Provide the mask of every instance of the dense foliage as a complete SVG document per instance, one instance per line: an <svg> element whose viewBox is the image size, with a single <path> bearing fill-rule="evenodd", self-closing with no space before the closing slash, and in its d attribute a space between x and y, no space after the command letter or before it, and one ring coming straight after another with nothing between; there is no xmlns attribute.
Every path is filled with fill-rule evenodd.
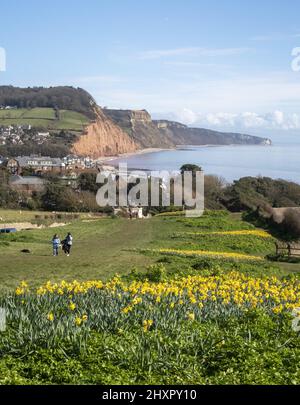
<svg viewBox="0 0 300 405"><path fill-rule="evenodd" d="M231 211L240 211L250 209L255 209L259 206L266 204L268 204L273 207L292 207L300 205L300 185L296 183L280 179L275 180L267 177L245 177L235 181L224 190L223 204Z"/></svg>
<svg viewBox="0 0 300 405"><path fill-rule="evenodd" d="M77 111L84 114L93 120L94 114L92 107L95 103L91 95L81 88L75 88L67 86L62 86L46 88L42 87L22 88L11 86L0 86L0 106L8 106L20 108L27 108L44 107Z"/></svg>

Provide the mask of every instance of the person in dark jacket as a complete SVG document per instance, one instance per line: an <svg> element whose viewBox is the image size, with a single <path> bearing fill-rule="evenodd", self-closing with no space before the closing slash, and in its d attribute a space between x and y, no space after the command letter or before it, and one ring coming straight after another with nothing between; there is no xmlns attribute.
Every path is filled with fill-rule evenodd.
<svg viewBox="0 0 300 405"><path fill-rule="evenodd" d="M73 238L70 232L69 232L66 237L62 242L62 248L65 254L68 256L70 255L71 248L73 243Z"/></svg>

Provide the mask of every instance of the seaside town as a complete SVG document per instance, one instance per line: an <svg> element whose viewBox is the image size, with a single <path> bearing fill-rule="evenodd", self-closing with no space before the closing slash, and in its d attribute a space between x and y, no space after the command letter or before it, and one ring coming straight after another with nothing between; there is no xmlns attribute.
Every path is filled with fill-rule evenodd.
<svg viewBox="0 0 300 405"><path fill-rule="evenodd" d="M29 141L34 142L40 145L44 144L50 137L50 133L46 131L39 131L35 129L30 125L9 125L7 126L0 126L0 145L5 145L9 144L16 145L23 145Z"/></svg>
<svg viewBox="0 0 300 405"><path fill-rule="evenodd" d="M56 157L44 156L41 154L31 154L29 155L22 155L14 157L8 156L0 156L0 167L5 167L10 175L9 182L12 189L30 194L42 191L45 184L45 178L49 175L54 176L65 184L75 188L77 187L77 180L81 173L88 172L94 173L102 171L115 173L115 167L103 163L103 160L69 154L63 157ZM26 142L33 142L39 145L45 144L50 137L50 133L45 131L39 131L30 125L10 125L6 126L0 126L0 146L8 145L26 145Z"/></svg>

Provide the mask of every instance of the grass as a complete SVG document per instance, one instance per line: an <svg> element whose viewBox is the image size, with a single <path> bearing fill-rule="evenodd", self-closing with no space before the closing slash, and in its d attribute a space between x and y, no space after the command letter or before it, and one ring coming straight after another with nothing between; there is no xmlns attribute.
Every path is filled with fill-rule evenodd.
<svg viewBox="0 0 300 405"><path fill-rule="evenodd" d="M33 108L31 109L1 110L0 111L0 125L31 125L34 127L39 127L54 131L64 130L77 131L82 131L89 122L88 118L82 114L74 111L64 110L59 110L59 119L56 119L55 110L51 108Z"/></svg>
<svg viewBox="0 0 300 405"><path fill-rule="evenodd" d="M0 209L0 226L4 227L6 224L13 223L21 223L25 222L36 223L38 218L45 219L53 217L53 214L49 212L32 210L34 211L22 210ZM77 213L82 219L87 218L91 218L87 214L83 213ZM62 217L70 215L70 213L64 212L60 212L57 214L61 214Z"/></svg>
<svg viewBox="0 0 300 405"><path fill-rule="evenodd" d="M300 335L292 329L291 303L299 305L299 278L291 275L299 270L299 264L267 262L265 256L275 251L272 239L253 235L222 235L214 233L222 230L252 230L257 229L235 216L213 214L196 219L186 219L182 217L159 217L146 220L133 220L108 218L87 220L84 216L65 228L25 231L12 235L0 236L0 287L0 306L6 308L8 315L7 330L0 334L0 384L299 384ZM164 256L159 249L224 251L259 255L263 260L254 263L232 260L175 256ZM55 231L62 237L70 230L75 238L71 256L52 257L50 240ZM60 284L54 287L48 280L54 282L79 280L87 283ZM13 294L12 289L19 285L22 279L30 283L31 291L24 282ZM21 214L11 211L6 214L11 220ZM205 236L197 234L189 238L186 232L205 232ZM103 289L102 283L87 280L110 280ZM23 248L30 250L30 254L20 253ZM32 287L42 286L37 294ZM111 279L117 272L123 277ZM3 295L4 289L11 290L7 296Z"/></svg>
<svg viewBox="0 0 300 405"><path fill-rule="evenodd" d="M0 209L0 224L13 223L28 222L32 222L30 221L34 220L36 215L43 215L46 213L41 211L40 211L12 210Z"/></svg>
<svg viewBox="0 0 300 405"><path fill-rule="evenodd" d="M75 221L69 226L18 232L12 236L6 235L0 236L0 253L1 257L0 278L1 289L15 288L22 279L37 285L49 280L98 279L107 280L116 273L125 274L130 272L135 266L139 271L144 272L148 266L161 260L166 262L167 271L171 274L179 271L188 272L194 264L199 262L198 258L184 257L165 257L159 253L151 253L146 250L154 251L162 249L226 251L236 253L264 256L274 252L274 245L272 240L259 238L252 235L248 237L242 236L232 237L217 235L188 239L186 235L174 238L174 234L179 234L185 232L187 223L190 231L207 230L209 226L212 231L224 227L227 221L229 229L254 229L242 221L229 217L223 219L206 216L199 219L153 218L149 220L101 219L87 221L83 215L82 220ZM300 268L300 264L291 265L272 263L262 260L262 264L238 264L247 272L263 273L267 271L281 276L290 273L297 272ZM58 258L52 258L51 240L54 233L58 233L62 239L69 230L74 235L74 244L72 253L70 257L63 257L62 252ZM38 213L0 210L0 217L15 221L19 220L21 215L23 221L32 219ZM211 262L220 263L230 270L235 269L236 264L232 261L226 264L212 258ZM20 253L24 249L30 249L30 254Z"/></svg>
<svg viewBox="0 0 300 405"><path fill-rule="evenodd" d="M152 261L140 254L133 254L122 249L126 246L132 248L146 245L151 242L154 230L154 223L147 225L147 233L143 232L145 228L142 223L136 221L128 226L128 222L124 220L101 219L91 222L76 222L67 227L18 232L18 237L25 235L26 239L20 239L15 242L10 242L9 246L0 247L1 262L0 275L1 288L13 288L23 279L39 284L47 280L59 280L63 279L70 280L76 279L81 280L92 278L109 279L115 272L126 273L134 266L143 266ZM53 234L57 232L62 239L69 230L74 236L74 245L71 257L65 257L61 254L56 258L52 257L52 247L50 242ZM21 253L21 249L29 249L31 253L27 254ZM5 235L0 238L4 240L10 237ZM123 239L126 233L126 240Z"/></svg>

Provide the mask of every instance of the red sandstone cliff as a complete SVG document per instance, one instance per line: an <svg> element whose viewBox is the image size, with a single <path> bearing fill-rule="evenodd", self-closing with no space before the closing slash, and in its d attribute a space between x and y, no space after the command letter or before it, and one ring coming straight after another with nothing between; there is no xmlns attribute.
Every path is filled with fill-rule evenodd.
<svg viewBox="0 0 300 405"><path fill-rule="evenodd" d="M97 158L101 156L110 156L120 154L122 153L135 152L139 147L131 137L108 117L104 115L101 109L97 108L95 111L96 115L96 120L87 126L84 134L80 136L73 146L72 151L74 153L81 156L89 156L93 158Z"/></svg>

